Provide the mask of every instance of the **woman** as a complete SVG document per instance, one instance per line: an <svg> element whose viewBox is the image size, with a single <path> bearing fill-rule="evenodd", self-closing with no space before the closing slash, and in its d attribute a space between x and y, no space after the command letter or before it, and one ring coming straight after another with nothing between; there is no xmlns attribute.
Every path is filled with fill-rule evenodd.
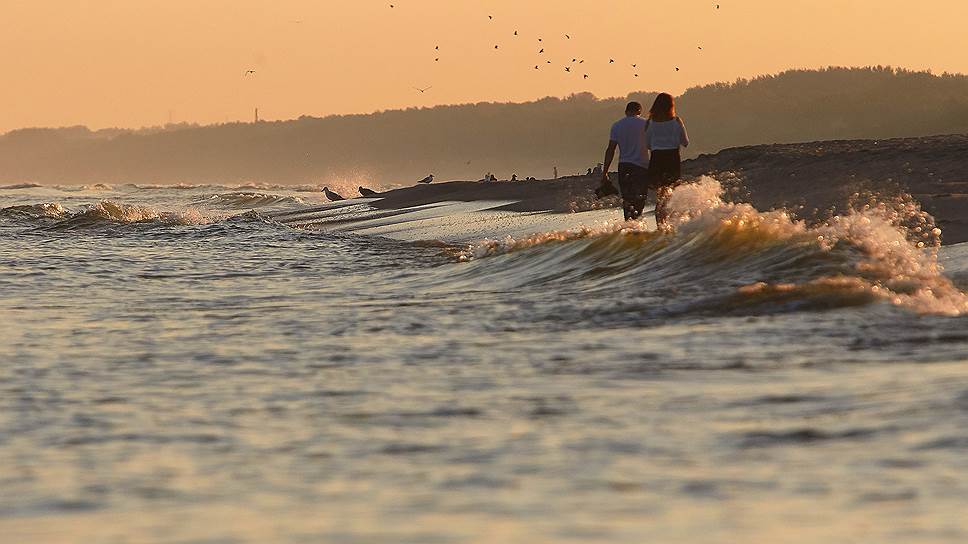
<svg viewBox="0 0 968 544"><path fill-rule="evenodd" d="M656 98L650 110L649 122L646 129L645 144L650 153L650 158L648 172L650 188L656 188L657 198L655 214L657 224L660 228L666 225L668 218L668 201L675 183L681 179L681 165L680 148L689 146L688 135L682 119L676 116L674 97L667 93L661 93Z"/></svg>

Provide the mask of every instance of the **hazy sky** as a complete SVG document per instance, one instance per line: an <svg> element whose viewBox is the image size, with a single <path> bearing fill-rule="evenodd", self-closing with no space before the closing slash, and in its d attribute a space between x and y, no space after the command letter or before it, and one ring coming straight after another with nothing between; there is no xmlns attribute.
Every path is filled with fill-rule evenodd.
<svg viewBox="0 0 968 544"><path fill-rule="evenodd" d="M519 101L588 90L599 96L623 96L633 90L666 90L676 93L696 84L735 79L797 67L890 65L941 72L968 72L968 0L728 0L716 1L525 0L0 0L0 100L4 106L0 131L26 126L138 126L164 124L171 110L174 120L208 123L251 118L255 106L267 120L475 101ZM563 68L574 58L586 60L568 73ZM433 86L423 95L412 88ZM254 76L242 76L247 68L258 71Z"/></svg>

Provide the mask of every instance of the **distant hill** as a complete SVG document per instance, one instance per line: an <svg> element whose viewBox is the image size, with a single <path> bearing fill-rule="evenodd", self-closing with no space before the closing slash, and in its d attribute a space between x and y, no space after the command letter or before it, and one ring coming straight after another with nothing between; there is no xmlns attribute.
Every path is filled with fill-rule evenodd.
<svg viewBox="0 0 968 544"><path fill-rule="evenodd" d="M90 131L82 127L16 130L0 137L0 182L81 183L100 182L185 183L318 183L341 177L364 178L374 185L409 183L432 172L440 179L477 179L490 170L500 177L550 176L554 165L562 175L580 172L600 161L610 124L621 116L626 100L634 99L650 105L655 93L642 92L622 98L598 99L587 93L518 104L482 103L319 118L303 117L292 121L223 124L207 126L181 125L154 129ZM688 89L679 99L679 112L687 122L693 142L689 157L737 146L819 140L903 137L968 132L968 76L905 71L887 67L802 70Z"/></svg>

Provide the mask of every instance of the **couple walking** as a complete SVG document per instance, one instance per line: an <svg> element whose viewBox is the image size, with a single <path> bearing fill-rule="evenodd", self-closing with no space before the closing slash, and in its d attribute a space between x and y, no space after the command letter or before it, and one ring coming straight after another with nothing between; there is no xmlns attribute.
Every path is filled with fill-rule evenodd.
<svg viewBox="0 0 968 544"><path fill-rule="evenodd" d="M669 94L663 93L657 96L647 118L642 118L643 106L637 102L630 102L626 108L625 117L612 126L605 158L601 190L606 193L613 190L607 173L614 159L616 148L620 150L618 170L619 187L623 201L625 220L634 220L641 216L649 189L655 189L657 196L655 215L657 226L662 227L668 219L667 203L674 185L681 177L680 148L690 145L684 122L676 115L674 98Z"/></svg>

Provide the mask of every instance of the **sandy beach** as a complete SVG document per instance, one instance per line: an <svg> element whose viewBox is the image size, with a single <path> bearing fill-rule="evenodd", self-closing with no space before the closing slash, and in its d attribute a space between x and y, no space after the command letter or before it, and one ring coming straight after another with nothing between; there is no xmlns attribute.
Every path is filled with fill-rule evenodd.
<svg viewBox="0 0 968 544"><path fill-rule="evenodd" d="M968 242L968 135L945 135L932 137L879 140L849 140L751 146L732 148L684 162L684 174L691 179L705 174L735 184L746 199L761 210L786 207L808 221L824 220L832 211L842 212L848 208L853 195L869 191L886 199L908 192L933 216L943 231L944 244ZM495 209L522 212L547 211L565 213L618 207L618 198L597 201L592 193L598 182L597 177L575 176L555 180L482 182L456 181L409 187L386 192L369 205L389 210L420 206L446 201L513 201Z"/></svg>

